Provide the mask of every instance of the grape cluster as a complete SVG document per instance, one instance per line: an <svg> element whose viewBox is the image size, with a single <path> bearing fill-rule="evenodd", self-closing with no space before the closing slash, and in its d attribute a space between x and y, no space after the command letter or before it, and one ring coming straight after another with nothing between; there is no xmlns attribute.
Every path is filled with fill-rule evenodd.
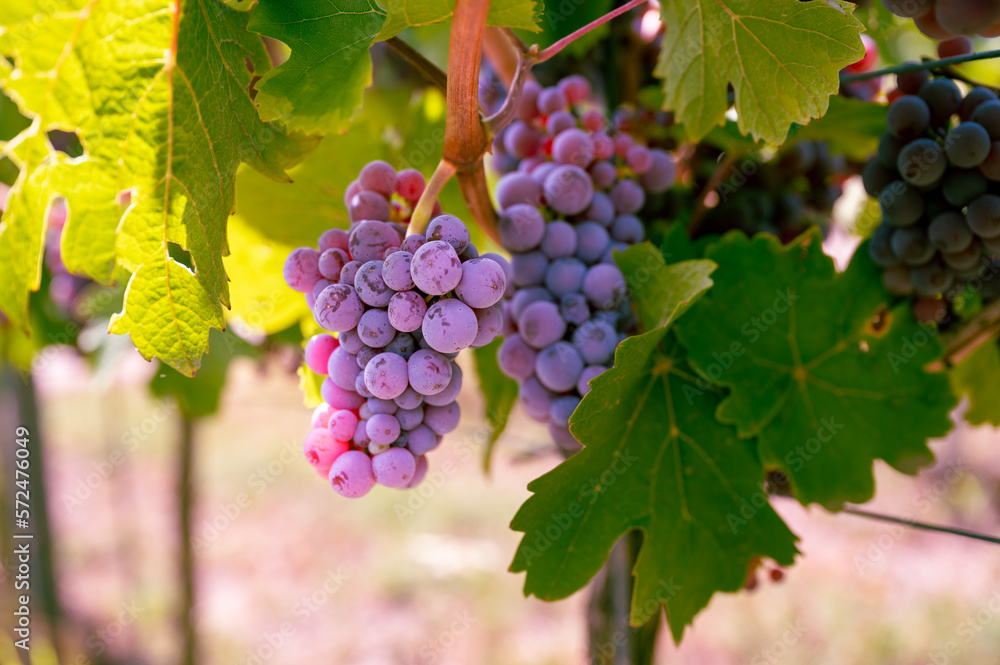
<svg viewBox="0 0 1000 665"><path fill-rule="evenodd" d="M609 132L603 111L590 102L591 87L583 77L569 76L552 88L526 84L517 112L518 118L494 142L495 163L503 173L495 190L499 211L498 231L502 245L512 254L511 284L503 304L505 339L498 352L500 369L520 383L520 400L530 417L547 424L555 442L567 452L579 446L568 429L569 418L589 388L589 381L609 367L620 339L635 331L636 319L630 307L625 278L616 265L612 254L644 239L645 229L638 215L648 194L665 191L674 182L675 164L666 151L648 148L626 133Z"/></svg>
<svg viewBox="0 0 1000 665"><path fill-rule="evenodd" d="M507 286L507 261L498 255L479 256L462 221L449 214L432 218L424 234L407 235L404 223L426 186L423 177L414 170L396 171L384 161L370 162L347 190L346 201L351 220L350 230L332 229L320 235L318 247L292 250L283 269L288 286L306 294L318 325L338 335L318 334L305 347L305 364L324 379L320 391L324 402L317 407L303 449L308 460L342 497L363 497L376 483L395 488L409 488L419 483L428 470L425 455L459 424L460 412L456 399L462 386L462 372L454 360L461 349L486 345L499 335L503 324L500 302Z"/></svg>
<svg viewBox="0 0 1000 665"><path fill-rule="evenodd" d="M725 174L714 193L717 197L706 211L698 229L698 235L717 235L737 228L750 235L762 232L770 233L787 242L799 235L813 224L828 228L833 206L842 193L839 180L848 167L842 155L833 155L825 142L801 140L785 147L769 160L759 162L749 159L734 164L730 172ZM700 144L695 150L691 162L695 191L702 191L708 184L723 157L722 149L708 144Z"/></svg>
<svg viewBox="0 0 1000 665"><path fill-rule="evenodd" d="M885 269L883 280L888 290L896 294L934 297L977 277L986 260L1000 252L1000 101L992 91L977 86L964 95L956 83L948 78L931 78L923 71L899 75L897 83L900 93L891 104L887 116L887 132L880 141L877 155L865 166L862 176L866 192L879 198L883 222L874 232L869 248L873 260Z"/></svg>
<svg viewBox="0 0 1000 665"><path fill-rule="evenodd" d="M913 19L918 29L927 36L936 40L949 40L957 36L974 36L993 37L1000 36L1000 0L881 0L891 13L901 17Z"/></svg>

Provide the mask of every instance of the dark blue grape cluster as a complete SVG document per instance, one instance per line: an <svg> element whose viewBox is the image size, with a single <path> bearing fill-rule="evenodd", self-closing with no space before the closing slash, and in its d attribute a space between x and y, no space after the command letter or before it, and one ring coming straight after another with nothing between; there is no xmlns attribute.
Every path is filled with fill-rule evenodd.
<svg viewBox="0 0 1000 665"><path fill-rule="evenodd" d="M616 347L624 337L636 331L636 319L630 305L625 278L615 263L613 253L643 240L646 232L639 216L648 194L663 192L673 184L676 164L666 151L648 148L628 134L608 131L605 112L591 101L591 88L586 79L574 75L549 88L527 83L517 111L517 119L494 140L494 165L503 172L495 191L499 212L498 230L502 245L512 254L510 283L504 305L505 339L497 355L502 370L520 383L520 400L529 416L548 425L555 442L569 452L579 446L568 429L569 418L589 388L589 381L610 367Z"/></svg>

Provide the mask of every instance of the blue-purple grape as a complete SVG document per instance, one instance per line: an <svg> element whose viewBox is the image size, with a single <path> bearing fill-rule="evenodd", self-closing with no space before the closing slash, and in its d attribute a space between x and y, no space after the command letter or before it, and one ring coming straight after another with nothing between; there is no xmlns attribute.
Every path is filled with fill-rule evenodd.
<svg viewBox="0 0 1000 665"><path fill-rule="evenodd" d="M455 290L456 295L469 306L475 308L485 308L493 305L501 300L506 290L506 275L500 265L488 258L478 258L467 261L462 264L462 274L461 279Z"/></svg>
<svg viewBox="0 0 1000 665"><path fill-rule="evenodd" d="M562 220L556 220L546 225L545 234L541 243L541 252L550 259L554 259L573 256L577 246L577 237L573 226Z"/></svg>
<svg viewBox="0 0 1000 665"><path fill-rule="evenodd" d="M512 268L512 280L514 285L518 287L529 287L538 285L542 283L549 264L548 258L541 252L535 252L517 253L513 255L511 264Z"/></svg>
<svg viewBox="0 0 1000 665"><path fill-rule="evenodd" d="M429 222L425 234L427 241L444 241L449 243L454 249L457 254L462 254L470 245L470 237L468 229L460 219L452 215L444 214L436 217Z"/></svg>
<svg viewBox="0 0 1000 665"><path fill-rule="evenodd" d="M543 191L548 205L557 212L566 215L575 215L581 213L590 205L594 191L594 186L588 173L578 166L572 165L561 165L551 170L545 179L543 185ZM533 245L522 250L508 244L502 232L500 237L505 246L517 251L525 251L537 245Z"/></svg>
<svg viewBox="0 0 1000 665"><path fill-rule="evenodd" d="M381 353L373 358L364 369L365 381L366 385L373 396L383 399L392 399L402 394L408 385L407 361L397 354L391 353Z"/></svg>
<svg viewBox="0 0 1000 665"><path fill-rule="evenodd" d="M311 292L314 286L323 276L320 272L318 266L320 255L317 250L303 247L293 250L286 259L283 266L283 276L287 285L294 290L304 293Z"/></svg>
<svg viewBox="0 0 1000 665"><path fill-rule="evenodd" d="M408 377L409 385L418 393L425 396L438 393L445 389L452 377L453 369L452 363L448 358L437 351L423 349L415 352L410 358L407 364Z"/></svg>
<svg viewBox="0 0 1000 665"><path fill-rule="evenodd" d="M471 345L478 333L478 323L474 310L456 298L448 298L435 303L428 309L421 326L424 341L433 349L443 353L455 353Z"/></svg>
<svg viewBox="0 0 1000 665"><path fill-rule="evenodd" d="M382 309L369 309L362 315L357 327L358 333L365 344L373 348L383 348L395 338L396 331L390 323L387 311Z"/></svg>
<svg viewBox="0 0 1000 665"><path fill-rule="evenodd" d="M526 306L518 319L518 328L522 339L529 345L537 349L543 348L561 339L566 331L566 324L560 313L558 306L551 302L543 301L536 301Z"/></svg>
<svg viewBox="0 0 1000 665"><path fill-rule="evenodd" d="M400 250L394 253L385 259L384 264L381 270L381 277L385 284L391 289L398 292L405 291L412 289L414 285L411 275L411 264L414 256L409 252Z"/></svg>
<svg viewBox="0 0 1000 665"><path fill-rule="evenodd" d="M537 351L525 343L519 334L506 336L497 353L497 360L502 371L507 375L520 381L524 381L534 374L535 359L537 355Z"/></svg>
<svg viewBox="0 0 1000 665"><path fill-rule="evenodd" d="M425 293L432 295L443 295L455 289L462 277L462 264L453 246L444 240L429 241L419 248L413 257L411 264L411 278L416 287Z"/></svg>
<svg viewBox="0 0 1000 665"><path fill-rule="evenodd" d="M424 416L424 425L437 435L442 436L455 430L460 422L460 415L461 411L457 402L453 402L443 406L426 406Z"/></svg>
<svg viewBox="0 0 1000 665"><path fill-rule="evenodd" d="M325 288L317 298L314 310L315 317L318 323L324 328L331 331L342 332L355 328L364 311L364 305L353 287L345 284L334 284Z"/></svg>
<svg viewBox="0 0 1000 665"><path fill-rule="evenodd" d="M374 487L376 480L372 468L372 460L364 453L357 450L349 450L336 458L331 466L329 473L329 480L334 490L342 496L349 498L358 498L364 496Z"/></svg>
<svg viewBox="0 0 1000 665"><path fill-rule="evenodd" d="M587 268L580 260L573 258L562 258L554 261L550 264L545 277L545 287L557 297L567 294L580 291Z"/></svg>
<svg viewBox="0 0 1000 665"><path fill-rule="evenodd" d="M426 302L416 291L406 291L394 294L390 299L387 310L388 318L392 327L401 332L411 332L419 329L427 310Z"/></svg>
<svg viewBox="0 0 1000 665"><path fill-rule="evenodd" d="M539 246L545 233L545 219L535 207L524 204L514 204L499 214L497 229L503 246L514 252L528 252Z"/></svg>

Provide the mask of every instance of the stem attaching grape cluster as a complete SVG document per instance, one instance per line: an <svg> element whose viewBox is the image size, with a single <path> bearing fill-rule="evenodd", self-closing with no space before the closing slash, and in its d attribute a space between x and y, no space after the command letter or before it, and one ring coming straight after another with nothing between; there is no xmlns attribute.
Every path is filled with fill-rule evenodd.
<svg viewBox="0 0 1000 665"><path fill-rule="evenodd" d="M306 345L305 362L312 371L326 377L321 386L322 403L316 408L303 449L308 460L342 497L364 496L376 483L395 488L414 488L427 472L426 455L459 425L460 410L456 400L462 386L462 373L454 358L463 348L487 345L502 332L501 299L508 283L508 263L498 255L479 256L464 223L456 217L437 213L423 234L407 234L407 222L426 185L423 176L415 170L396 171L386 162L374 161L365 166L358 179L347 188L345 199L351 221L350 230L330 229L319 238L318 248L298 248L289 255L283 270L288 286L305 294L319 326L336 334L316 334Z"/></svg>

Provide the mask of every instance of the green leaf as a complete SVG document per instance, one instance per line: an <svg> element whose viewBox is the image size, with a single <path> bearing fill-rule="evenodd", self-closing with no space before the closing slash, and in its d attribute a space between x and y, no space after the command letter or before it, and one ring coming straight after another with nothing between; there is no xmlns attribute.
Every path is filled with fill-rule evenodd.
<svg viewBox="0 0 1000 665"><path fill-rule="evenodd" d="M655 75L664 79L667 108L673 110L691 138L698 140L723 121L728 106L727 83L733 86L740 131L770 143L783 142L792 123L804 124L826 112L830 96L839 90L839 69L862 58L865 52L860 39L861 24L849 14L847 2L780 0L754 3L749 0L663 0L660 11L667 30Z"/></svg>
<svg viewBox="0 0 1000 665"><path fill-rule="evenodd" d="M534 29L542 28L540 32L533 40L525 36L527 43L536 42L543 49L614 10L616 3L612 0L589 0L585 2L569 4L561 0L549 0L545 5L540 22ZM572 41L561 53L578 57L584 57L608 32L608 23Z"/></svg>
<svg viewBox="0 0 1000 665"><path fill-rule="evenodd" d="M183 415L188 418L198 418L210 415L217 411L231 360L238 356L254 356L254 348L232 333L213 330L210 336L210 346L195 377L184 376L172 368L161 366L151 383L151 390L155 396L170 396L175 398Z"/></svg>
<svg viewBox="0 0 1000 665"><path fill-rule="evenodd" d="M208 341L209 327L223 327L222 308L230 299L221 256L226 253L226 218L232 210L236 169L242 161L275 179L287 178L283 171L308 145L259 120L249 88L252 72L264 72L270 65L262 42L245 30L247 17L214 0L113 0L97 3L37 0L0 5L0 52L12 54L16 68L0 80L0 84L35 122L19 139L17 157L21 171L0 236L0 307L17 323L23 323L28 291L38 287L45 209L54 194L65 195L70 210L60 249L67 268L108 284L117 264L131 271L124 311L112 321L111 331L130 334L143 357L157 357L185 374L194 373ZM44 132L55 128L78 132L86 155L74 161L53 153ZM190 253L194 272L170 259L171 243ZM123 213L118 195L129 190L131 204Z"/></svg>
<svg viewBox="0 0 1000 665"><path fill-rule="evenodd" d="M678 336L699 373L732 391L715 412L721 422L735 424L742 437L757 437L760 457L766 467L780 469L789 477L796 497L803 503L818 502L830 507L869 500L874 492L872 464L877 458L908 474L933 459L925 441L950 431L949 410L957 403L944 374L929 374L922 368L941 354L939 341L913 319L906 303L890 310L879 272L862 245L845 274L835 275L833 261L822 253L820 234L815 228L784 248L775 237L763 233L752 239L733 231L709 249L707 257L720 265L713 277L716 286L678 323Z"/></svg>
<svg viewBox="0 0 1000 665"><path fill-rule="evenodd" d="M479 385L485 401L485 419L490 430L487 449L484 455L484 468L489 471L493 446L505 429L511 411L516 401L519 392L517 382L507 376L501 371L497 359L497 352L503 340L498 338L486 346L473 349L473 357Z"/></svg>
<svg viewBox="0 0 1000 665"><path fill-rule="evenodd" d="M692 401L687 396L699 380L686 369L682 351L664 327L621 342L612 368L592 381L592 388L572 417L570 428L585 448L528 486L534 493L513 517L512 528L524 533L510 570L527 572L524 590L548 601L565 597L582 588L600 568L613 544L624 534L635 529L643 530L643 544L634 570L635 580L631 620L637 626L657 615L662 602L675 642L715 592L741 590L750 560L765 556L789 566L797 552L793 535L769 505L762 487L764 472L749 443L738 439L734 430L711 417L719 398L714 393Z"/></svg>
<svg viewBox="0 0 1000 665"><path fill-rule="evenodd" d="M1000 348L995 338L982 346L960 364L950 371L951 382L956 393L969 399L969 408L965 414L965 420L974 425L990 424L995 427L1000 426Z"/></svg>
<svg viewBox="0 0 1000 665"><path fill-rule="evenodd" d="M342 131L349 125L361 105L364 88L371 84L371 61L367 50L386 21L386 12L373 0L261 0L252 12L249 29L285 43L291 50L290 59L267 73L256 85L260 117L267 121L279 120L291 129L311 134L324 134Z"/></svg>
<svg viewBox="0 0 1000 665"><path fill-rule="evenodd" d="M388 10L388 17L378 36L378 40L386 40L410 27L450 21L454 11L455 0L382 0L383 4ZM487 25L538 31L538 19L539 3L535 0L494 0L490 4Z"/></svg>
<svg viewBox="0 0 1000 665"><path fill-rule="evenodd" d="M865 162L876 152L879 140L886 130L887 105L838 96L831 97L828 112L822 117L802 127L795 127L789 141L809 140L826 142L833 154L841 154L860 162Z"/></svg>
<svg viewBox="0 0 1000 665"><path fill-rule="evenodd" d="M669 325L690 308L693 303L713 284L709 276L718 267L710 260L691 260L667 265L662 252L646 241L632 246L623 252L615 252L615 260L625 279L638 310L639 317L645 331ZM671 303L672 307L664 308L664 302Z"/></svg>

